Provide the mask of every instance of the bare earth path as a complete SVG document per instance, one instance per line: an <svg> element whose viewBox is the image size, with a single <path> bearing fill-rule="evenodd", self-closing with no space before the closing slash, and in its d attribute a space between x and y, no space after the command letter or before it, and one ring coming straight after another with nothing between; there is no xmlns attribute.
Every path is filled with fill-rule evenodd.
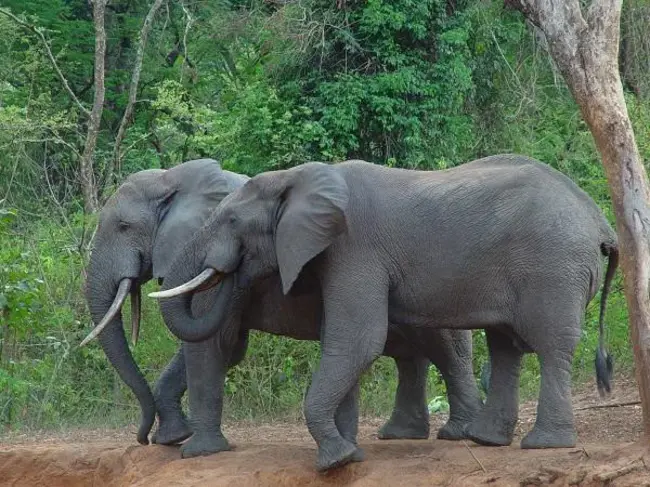
<svg viewBox="0 0 650 487"><path fill-rule="evenodd" d="M521 450L518 445L522 435L533 425L535 403L522 404L516 442L511 447L497 448L480 447L470 442L422 441L378 441L374 435L383 420L366 418L360 425L360 442L366 453L366 461L322 475L314 471L315 445L303 423L241 424L227 426L223 429L236 450L204 458L181 460L177 447L138 446L130 429L115 431L77 431L61 434L4 437L0 446L0 485L23 486L180 486L324 486L339 485L372 486L386 485L495 486L545 485L562 486L650 486L650 452L640 446L641 428L641 411L638 405L582 410L600 403L594 387L575 394L574 407L580 443L574 449ZM603 403L624 403L638 399L633 382L618 381L616 392ZM446 418L437 416L432 419L432 432Z"/></svg>

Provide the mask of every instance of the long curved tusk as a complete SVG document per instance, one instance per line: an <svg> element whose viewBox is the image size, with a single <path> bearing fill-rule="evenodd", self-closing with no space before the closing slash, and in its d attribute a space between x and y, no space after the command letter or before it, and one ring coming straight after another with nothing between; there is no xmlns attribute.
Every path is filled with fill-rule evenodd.
<svg viewBox="0 0 650 487"><path fill-rule="evenodd" d="M223 279L224 275L211 268L207 268L193 279L175 288L163 291L150 293L148 296L157 299L173 297L189 293L196 290L205 290L218 284Z"/></svg>
<svg viewBox="0 0 650 487"><path fill-rule="evenodd" d="M133 346L137 345L138 340L139 336L139 332L141 317L141 290L139 285L135 285L131 290L131 320L132 340Z"/></svg>
<svg viewBox="0 0 650 487"><path fill-rule="evenodd" d="M131 282L131 278L125 278L120 281L116 295L109 309L101 321L78 346L82 347L92 340L96 338L118 313L119 313L124 302L129 293Z"/></svg>

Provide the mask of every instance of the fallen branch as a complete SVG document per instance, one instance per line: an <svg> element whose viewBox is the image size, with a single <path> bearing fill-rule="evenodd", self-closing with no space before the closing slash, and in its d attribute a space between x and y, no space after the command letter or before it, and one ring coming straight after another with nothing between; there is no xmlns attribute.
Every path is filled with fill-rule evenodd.
<svg viewBox="0 0 650 487"><path fill-rule="evenodd" d="M520 487L526 487L531 485L536 486L540 486L548 484L552 484L556 480L561 477L567 477L569 473L564 470L553 467L542 467L539 472L529 475L520 481Z"/></svg>
<svg viewBox="0 0 650 487"><path fill-rule="evenodd" d="M550 475L551 481L552 482L554 482L557 478L564 477L568 476L568 472L562 469L553 467L542 467L542 471Z"/></svg>
<svg viewBox="0 0 650 487"><path fill-rule="evenodd" d="M539 486L551 483L550 477L546 474L541 472L537 472L526 477L520 481L520 487Z"/></svg>
<svg viewBox="0 0 650 487"><path fill-rule="evenodd" d="M586 477L588 472L586 468L582 468L578 470L573 472L572 472L570 476L566 479L567 485L572 486L576 486L581 484Z"/></svg>
<svg viewBox="0 0 650 487"><path fill-rule="evenodd" d="M642 459L638 459L626 466L612 471L594 475L594 479L598 481L607 482L626 475L640 469L645 466L641 463L637 463Z"/></svg>
<svg viewBox="0 0 650 487"><path fill-rule="evenodd" d="M642 404L640 400L632 401L614 403L602 404L587 406L582 407L573 409L576 411L588 410L593 409L599 409L617 407L623 407Z"/></svg>
<svg viewBox="0 0 650 487"><path fill-rule="evenodd" d="M484 473L487 473L487 471L482 463L475 455L469 447L467 443L464 440L463 443L469 452L470 454L480 467Z"/></svg>

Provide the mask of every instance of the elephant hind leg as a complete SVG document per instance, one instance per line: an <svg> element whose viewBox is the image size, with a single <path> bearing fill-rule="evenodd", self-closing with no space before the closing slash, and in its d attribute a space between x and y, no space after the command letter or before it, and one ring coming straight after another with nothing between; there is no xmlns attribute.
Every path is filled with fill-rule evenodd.
<svg viewBox="0 0 650 487"><path fill-rule="evenodd" d="M154 396L158 418L158 427L152 438L153 443L168 445L178 444L192 435L192 431L182 410L181 399L187 388L185 362L182 347L179 349L163 371L154 389Z"/></svg>
<svg viewBox="0 0 650 487"><path fill-rule="evenodd" d="M465 429L479 414L483 406L472 366L472 339L470 331L441 329L431 331L424 341L427 345L427 350L430 360L439 370L445 382L449 405L449 421L438 431L437 439L458 440L465 438Z"/></svg>
<svg viewBox="0 0 650 487"><path fill-rule="evenodd" d="M522 351L514 345L511 337L498 331L487 329L486 335L492 366L492 372L486 401L483 408L477 416L470 424L465 431L467 437L477 443L486 446L508 446L512 441L515 427L518 419L519 385L519 376Z"/></svg>
<svg viewBox="0 0 650 487"><path fill-rule="evenodd" d="M398 371L398 383L393 411L389 420L383 425L378 434L379 439L427 439L430 433L429 416L426 399L426 390L429 361L426 357L415 355L411 358L394 358Z"/></svg>
<svg viewBox="0 0 650 487"><path fill-rule="evenodd" d="M573 318L566 318L554 323L540 323L536 329L546 329L546 337L537 342L532 338L529 342L539 357L541 372L541 383L538 401L536 422L533 428L521 441L521 447L527 449L550 448L570 448L575 446L577 438L572 408L571 377L573 355L580 338L581 310L576 310ZM558 329L557 323L562 323L562 330Z"/></svg>

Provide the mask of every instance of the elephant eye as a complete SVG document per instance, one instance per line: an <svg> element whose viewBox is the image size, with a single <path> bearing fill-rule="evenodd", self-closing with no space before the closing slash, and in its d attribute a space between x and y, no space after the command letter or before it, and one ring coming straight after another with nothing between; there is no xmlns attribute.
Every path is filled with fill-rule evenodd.
<svg viewBox="0 0 650 487"><path fill-rule="evenodd" d="M128 229L130 225L127 222L123 221L119 221L118 226L120 231L124 231Z"/></svg>
<svg viewBox="0 0 650 487"><path fill-rule="evenodd" d="M232 215L229 218L229 223L232 225L236 224L237 222L238 221L236 216Z"/></svg>

